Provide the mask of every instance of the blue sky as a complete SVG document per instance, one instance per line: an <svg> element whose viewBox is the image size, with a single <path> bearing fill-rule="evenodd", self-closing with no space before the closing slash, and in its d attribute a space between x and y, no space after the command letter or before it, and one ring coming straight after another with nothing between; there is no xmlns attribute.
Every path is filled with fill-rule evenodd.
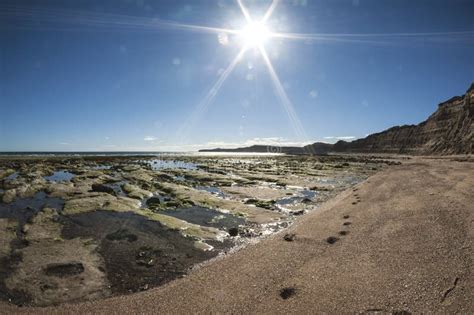
<svg viewBox="0 0 474 315"><path fill-rule="evenodd" d="M294 145L317 141L335 142L339 138L359 138L395 125L419 123L430 115L441 101L463 93L474 80L474 0L370 0L280 1L267 23L268 30L277 33L332 34L324 39L269 39L263 44L298 119L289 119L259 50L251 47L239 61L205 109L197 115L196 110L216 81L242 48L243 44L239 36L219 34L215 32L195 31L172 23L240 30L246 23L237 2L220 0L205 1L97 0L68 1L64 0L18 1L2 0L0 9L0 151L143 150L187 151L205 147L246 145L262 143ZM271 1L244 1L254 20L263 15ZM357 34L351 37L333 34Z"/></svg>

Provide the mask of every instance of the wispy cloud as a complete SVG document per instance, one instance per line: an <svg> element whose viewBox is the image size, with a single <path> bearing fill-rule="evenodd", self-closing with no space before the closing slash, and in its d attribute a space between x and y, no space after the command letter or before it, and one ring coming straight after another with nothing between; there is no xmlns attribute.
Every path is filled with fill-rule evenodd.
<svg viewBox="0 0 474 315"><path fill-rule="evenodd" d="M224 148L233 147L251 146L254 145L261 145L284 146L303 146L314 142L309 141L305 142L291 140L279 137L268 137L264 138L255 138L240 142L211 141L204 144L204 146L218 147L217 146Z"/></svg>
<svg viewBox="0 0 474 315"><path fill-rule="evenodd" d="M143 140L146 141L153 141L157 140L157 138L152 136L145 136Z"/></svg>
<svg viewBox="0 0 474 315"><path fill-rule="evenodd" d="M221 148L232 148L245 147L255 145L282 146L302 146L310 144L317 141L308 141L304 142L278 137L267 137L265 138L253 138L238 142L216 141L210 141L205 143L195 144L188 144L177 146L178 145L160 146L159 149L165 151L194 151L202 149Z"/></svg>
<svg viewBox="0 0 474 315"><path fill-rule="evenodd" d="M331 140L352 140L357 138L353 136L326 136L328 137L324 137L324 139Z"/></svg>
<svg viewBox="0 0 474 315"><path fill-rule="evenodd" d="M317 98L318 94L319 93L315 90L311 90L309 93L309 96L312 98Z"/></svg>
<svg viewBox="0 0 474 315"><path fill-rule="evenodd" d="M66 142L61 142L58 144L63 145L70 145L70 143Z"/></svg>

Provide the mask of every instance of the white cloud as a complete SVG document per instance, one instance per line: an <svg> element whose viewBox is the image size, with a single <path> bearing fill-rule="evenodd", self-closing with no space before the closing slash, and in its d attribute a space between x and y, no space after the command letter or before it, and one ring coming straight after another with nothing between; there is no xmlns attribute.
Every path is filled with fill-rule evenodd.
<svg viewBox="0 0 474 315"><path fill-rule="evenodd" d="M145 136L143 140L146 141L154 141L158 139L152 136Z"/></svg>
<svg viewBox="0 0 474 315"><path fill-rule="evenodd" d="M353 136L326 136L328 137L324 137L324 139L330 140L334 139L339 140L351 140L357 138Z"/></svg>
<svg viewBox="0 0 474 315"><path fill-rule="evenodd" d="M197 144L174 145L164 146L160 146L158 150L167 151L196 151L201 149L224 148L233 148L246 147L254 145L282 146L302 146L314 143L315 141L308 141L304 142L291 140L279 137L269 137L265 138L254 138L239 142L214 141L210 141L205 143Z"/></svg>
<svg viewBox="0 0 474 315"><path fill-rule="evenodd" d="M63 145L70 145L70 143L65 142L61 142L58 144Z"/></svg>
<svg viewBox="0 0 474 315"><path fill-rule="evenodd" d="M318 96L318 92L316 90L312 90L309 92L309 96L312 98L316 98Z"/></svg>

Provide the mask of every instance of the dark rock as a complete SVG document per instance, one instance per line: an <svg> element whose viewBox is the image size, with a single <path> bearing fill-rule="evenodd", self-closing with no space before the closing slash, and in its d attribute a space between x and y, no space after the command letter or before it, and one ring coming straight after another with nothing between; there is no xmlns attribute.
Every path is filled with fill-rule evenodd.
<svg viewBox="0 0 474 315"><path fill-rule="evenodd" d="M80 274L84 271L84 267L82 263L78 262L73 262L71 263L56 263L47 265L47 266L44 271L46 275L50 276L63 277L67 277L76 275Z"/></svg>
<svg viewBox="0 0 474 315"><path fill-rule="evenodd" d="M229 235L233 237L238 236L239 234L239 229L236 227L231 227L233 228L229 228L228 231Z"/></svg>
<svg viewBox="0 0 474 315"><path fill-rule="evenodd" d="M290 242L295 240L296 238L296 234L292 233L288 233L284 235L284 240Z"/></svg>
<svg viewBox="0 0 474 315"><path fill-rule="evenodd" d="M144 266L148 268L152 267L156 264L158 256L159 256L160 252L159 250L155 250L150 247L144 246L146 247L141 247L139 251L136 256L136 263L141 266Z"/></svg>
<svg viewBox="0 0 474 315"><path fill-rule="evenodd" d="M268 200L270 201L256 199L250 198L245 201L245 204L252 204L258 207L271 210L272 209L273 209L275 204L275 200Z"/></svg>
<svg viewBox="0 0 474 315"><path fill-rule="evenodd" d="M106 235L106 237L108 240L115 241L127 240L129 242L133 242L137 240L138 238L135 234L129 233L130 232L126 229L119 229L113 233Z"/></svg>
<svg viewBox="0 0 474 315"><path fill-rule="evenodd" d="M151 198L147 199L146 204L148 207L153 208L159 206L161 203L161 201L159 197L149 197Z"/></svg>
<svg viewBox="0 0 474 315"><path fill-rule="evenodd" d="M114 195L115 195L115 192L113 188L109 186L101 184L92 184L92 191L95 192L101 192L108 193Z"/></svg>

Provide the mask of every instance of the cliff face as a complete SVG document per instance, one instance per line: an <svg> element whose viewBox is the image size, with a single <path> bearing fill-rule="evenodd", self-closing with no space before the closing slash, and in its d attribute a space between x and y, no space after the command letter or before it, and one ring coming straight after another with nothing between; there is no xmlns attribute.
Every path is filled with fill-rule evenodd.
<svg viewBox="0 0 474 315"><path fill-rule="evenodd" d="M202 150L200 151L235 152L267 152L293 154L324 154L331 152L391 153L414 154L422 154L426 155L435 154L474 154L474 82L464 95L454 97L449 100L438 105L438 109L425 121L417 125L396 126L379 133L372 134L364 138L350 142L340 141L333 145L324 143L316 143L303 147L288 147L256 146L234 149L224 149Z"/></svg>
<svg viewBox="0 0 474 315"><path fill-rule="evenodd" d="M407 125L394 127L382 132L373 134L365 138L356 140L352 142L339 141L334 146L332 150L338 152L376 152L399 153L426 154L469 154L474 152L474 82L465 94L466 95L454 97L447 101L439 104L438 109L425 121L417 125Z"/></svg>

